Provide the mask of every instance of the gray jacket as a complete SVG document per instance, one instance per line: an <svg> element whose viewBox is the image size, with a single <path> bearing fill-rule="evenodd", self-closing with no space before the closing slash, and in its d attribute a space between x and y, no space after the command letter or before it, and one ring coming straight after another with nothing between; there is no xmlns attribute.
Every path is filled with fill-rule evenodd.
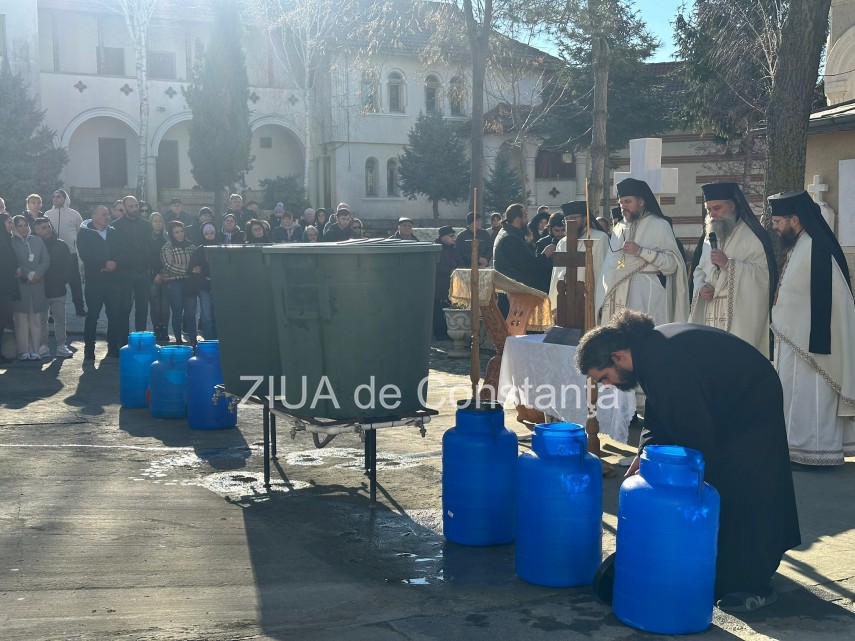
<svg viewBox="0 0 855 641"><path fill-rule="evenodd" d="M29 313L31 303L33 313L47 312L47 300L45 294L44 276L50 264L50 258L46 246L40 237L30 234L25 241L15 232L12 239L12 244L21 272L18 282L20 300L13 302L13 312L22 313ZM26 279L30 273L34 273L39 279L35 282L30 282Z"/></svg>

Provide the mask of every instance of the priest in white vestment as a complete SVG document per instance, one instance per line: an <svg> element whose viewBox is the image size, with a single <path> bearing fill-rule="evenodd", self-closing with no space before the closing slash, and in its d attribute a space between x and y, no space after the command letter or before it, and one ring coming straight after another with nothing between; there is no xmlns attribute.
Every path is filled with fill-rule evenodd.
<svg viewBox="0 0 855 641"><path fill-rule="evenodd" d="M751 344L769 358L769 317L776 276L776 266L774 252L769 236L755 216L738 185L732 182L716 182L702 186L707 217L704 237L695 252L691 273L693 294L689 317L689 322L718 328L733 334Z"/></svg>
<svg viewBox="0 0 855 641"><path fill-rule="evenodd" d="M604 296L604 289L602 281L602 269L607 247L608 234L601 230L596 220L592 220L590 238L594 240L592 247L594 274L595 310L600 310ZM574 201L561 205L565 220L571 219L577 221L577 233L578 237L576 250L582 253L586 251L584 240L587 236L587 227L588 215L586 201ZM554 267L548 293L553 311L557 309L558 282L564 278L566 271L566 267ZM563 238L557 243L556 252L567 252L567 238ZM577 270L577 280L585 283L585 268L580 266Z"/></svg>
<svg viewBox="0 0 855 641"><path fill-rule="evenodd" d="M775 337L775 364L783 385L785 417L791 462L807 465L841 465L845 456L855 456L855 308L847 264L839 243L821 215L820 209L804 190L770 196L769 201L772 211L773 228L787 253L772 311L772 330Z"/></svg>
<svg viewBox="0 0 855 641"><path fill-rule="evenodd" d="M628 308L643 312L652 317L655 325L687 321L689 304L687 270L683 254L669 221L664 215L646 182L628 177L616 185L623 218L615 227L608 243L603 269L604 298L601 313L601 323L604 324L621 309Z"/></svg>

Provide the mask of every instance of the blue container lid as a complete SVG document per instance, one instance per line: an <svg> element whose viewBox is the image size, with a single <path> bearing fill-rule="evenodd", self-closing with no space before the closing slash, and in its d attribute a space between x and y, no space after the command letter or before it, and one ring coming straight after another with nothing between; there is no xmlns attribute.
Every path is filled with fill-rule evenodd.
<svg viewBox="0 0 855 641"><path fill-rule="evenodd" d="M457 411L473 411L496 412L505 412L502 404L497 402L478 399L465 399L457 401Z"/></svg>
<svg viewBox="0 0 855 641"><path fill-rule="evenodd" d="M134 347L153 347L156 343L156 338L153 332L142 331L144 332L131 332L128 336L128 344Z"/></svg>
<svg viewBox="0 0 855 641"><path fill-rule="evenodd" d="M689 466L695 465L699 461L703 461L703 456L698 450L674 445L650 445L645 447L642 453L642 458L658 463Z"/></svg>
<svg viewBox="0 0 855 641"><path fill-rule="evenodd" d="M702 453L696 449L673 445L648 445L642 452L640 464L640 473L643 478L652 484L660 484L672 486L688 486L697 487L699 494L702 490L705 466Z"/></svg>
<svg viewBox="0 0 855 641"><path fill-rule="evenodd" d="M165 345L158 348L157 360L163 362L169 361L173 362L178 361L188 361L193 355L193 350L190 346L178 345Z"/></svg>
<svg viewBox="0 0 855 641"><path fill-rule="evenodd" d="M579 455L584 456L587 452L587 435L583 427L578 424L563 422L539 424L535 425L534 436L532 442L533 449L538 456L568 456Z"/></svg>
<svg viewBox="0 0 855 641"><path fill-rule="evenodd" d="M219 352L219 340L203 340L196 343L196 355L198 356L203 354L209 356L216 356Z"/></svg>

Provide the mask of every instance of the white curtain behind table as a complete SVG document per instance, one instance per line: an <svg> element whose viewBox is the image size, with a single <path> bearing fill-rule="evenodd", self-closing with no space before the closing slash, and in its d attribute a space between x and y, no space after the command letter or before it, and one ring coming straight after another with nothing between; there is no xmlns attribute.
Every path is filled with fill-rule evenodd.
<svg viewBox="0 0 855 641"><path fill-rule="evenodd" d="M509 337L505 345L499 382L498 399L504 403L519 404L538 409L563 421L584 425L587 419L587 405L585 393L585 378L575 369L575 346L543 344L544 335ZM597 413L601 433L621 443L628 443L628 427L636 408L635 391L624 392L612 387L599 386Z"/></svg>

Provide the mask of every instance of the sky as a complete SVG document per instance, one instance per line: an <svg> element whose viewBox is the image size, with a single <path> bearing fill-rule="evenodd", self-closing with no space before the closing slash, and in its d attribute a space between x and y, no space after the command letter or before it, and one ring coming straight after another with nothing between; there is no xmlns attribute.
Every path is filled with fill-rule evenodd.
<svg viewBox="0 0 855 641"><path fill-rule="evenodd" d="M662 62L671 61L674 48L672 32L673 28L671 24L683 0L635 0L635 7L650 30L658 37L663 44L650 61L655 62ZM691 5L691 0L686 0L687 7Z"/></svg>

